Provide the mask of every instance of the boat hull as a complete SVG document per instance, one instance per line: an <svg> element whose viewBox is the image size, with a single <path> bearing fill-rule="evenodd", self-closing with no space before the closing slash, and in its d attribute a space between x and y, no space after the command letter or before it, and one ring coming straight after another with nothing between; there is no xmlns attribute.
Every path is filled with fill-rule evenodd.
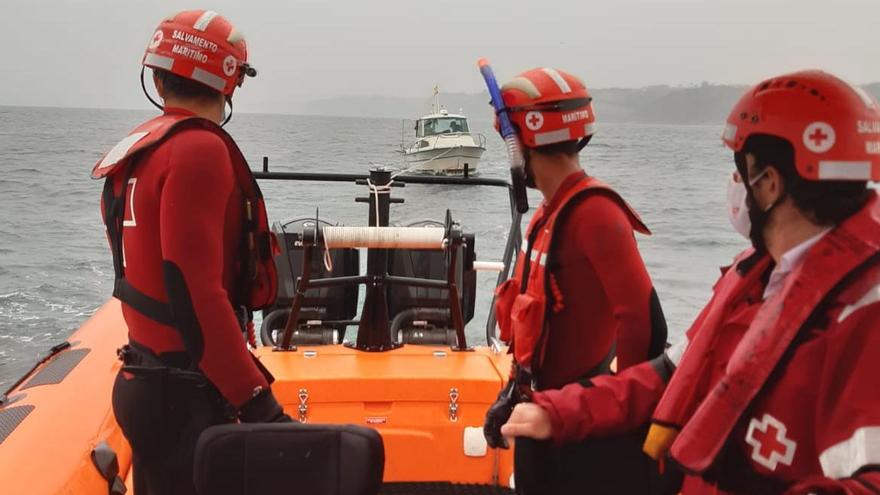
<svg viewBox="0 0 880 495"><path fill-rule="evenodd" d="M416 172L459 175L464 173L466 167L469 175L476 174L478 163L484 151L484 148L469 146L460 146L453 148L436 148L424 151L410 153L406 154L407 165L410 170Z"/></svg>
<svg viewBox="0 0 880 495"><path fill-rule="evenodd" d="M374 428L382 435L386 450L385 482L411 483L449 482L482 485L491 494L508 485L513 471L512 450L486 449L481 429L485 412L507 379L511 356L478 346L473 352L454 352L447 347L408 345L393 351L379 353L363 352L341 345L302 347L293 352L274 352L267 346L254 351L277 379L271 387L288 414L311 423L349 423ZM12 416L30 407L29 412L4 436L0 431L0 476L5 494L106 493L108 485L91 460L93 448L105 442L116 453L120 476L131 490L131 451L113 415L111 403L112 384L120 367L115 350L127 341L127 330L118 300L109 301L69 339L72 345L36 369L29 378L10 392L8 401L0 407L0 415ZM56 381L36 380L45 370L53 368ZM57 373L58 363L74 364L62 377Z"/></svg>
<svg viewBox="0 0 880 495"><path fill-rule="evenodd" d="M93 449L104 442L116 453L122 479L126 479L131 461L131 451L113 415L111 403L111 392L116 375L121 365L116 356L116 350L127 341L127 331L118 300L111 300L69 338L70 346L39 367L22 383L10 392L0 411L5 420L27 411L25 415L0 442L0 476L3 494L83 494L108 492L108 483L98 471L91 459Z"/></svg>

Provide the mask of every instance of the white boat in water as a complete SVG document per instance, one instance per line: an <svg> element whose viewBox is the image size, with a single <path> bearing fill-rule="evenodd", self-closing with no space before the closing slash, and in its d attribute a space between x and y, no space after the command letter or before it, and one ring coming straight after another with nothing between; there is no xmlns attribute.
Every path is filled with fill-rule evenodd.
<svg viewBox="0 0 880 495"><path fill-rule="evenodd" d="M466 116L459 114L452 114L440 106L438 93L435 87L435 101L432 113L419 118L415 124L416 141L406 146L402 146L408 170L414 172L448 175L474 175L477 169L477 165L485 149L486 138L481 134L471 133Z"/></svg>

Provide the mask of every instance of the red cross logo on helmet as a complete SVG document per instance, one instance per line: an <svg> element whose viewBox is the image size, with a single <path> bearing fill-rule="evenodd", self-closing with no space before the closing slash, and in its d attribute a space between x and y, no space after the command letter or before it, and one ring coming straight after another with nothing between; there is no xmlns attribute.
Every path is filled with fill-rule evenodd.
<svg viewBox="0 0 880 495"><path fill-rule="evenodd" d="M834 146L836 139L836 134L833 128L829 124L822 122L814 122L807 126L803 134L803 141L805 146L811 151L815 153L823 153L829 150Z"/></svg>
<svg viewBox="0 0 880 495"><path fill-rule="evenodd" d="M224 73L228 76L232 76L234 74L237 67L237 62L234 56L228 55L224 61L223 65L223 69Z"/></svg>
<svg viewBox="0 0 880 495"><path fill-rule="evenodd" d="M525 120L528 129L534 131L538 130L543 126L544 122L544 118L542 113L537 111L531 111L527 113Z"/></svg>
<svg viewBox="0 0 880 495"><path fill-rule="evenodd" d="M768 469L775 471L779 463L790 466L793 460L797 445L794 441L786 437L786 427L782 422L770 415L765 413L760 421L756 418L752 418L749 425L745 440L748 445L752 446L752 460Z"/></svg>
<svg viewBox="0 0 880 495"><path fill-rule="evenodd" d="M149 49L153 49L157 48L162 41L164 37L162 30L157 30L151 40L149 44Z"/></svg>

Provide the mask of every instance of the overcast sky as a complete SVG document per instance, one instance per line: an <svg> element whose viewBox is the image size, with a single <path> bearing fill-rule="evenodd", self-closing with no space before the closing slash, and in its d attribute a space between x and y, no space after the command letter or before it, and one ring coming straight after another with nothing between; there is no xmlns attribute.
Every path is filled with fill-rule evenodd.
<svg viewBox="0 0 880 495"><path fill-rule="evenodd" d="M880 80L880 0L435 0L308 0L205 0L201 2L162 0L0 0L0 38L3 48L0 104L128 108L146 108L137 79L143 50L160 18L184 8L207 8L225 14L248 38L252 61L261 73L235 95L238 111L294 111L308 100L345 95L429 96L434 83L447 92L476 92L484 89L474 62L481 56L489 57L500 80L534 66L555 66L576 73L591 87L637 87L654 84L755 83L761 78L794 69L821 67L859 84Z"/></svg>

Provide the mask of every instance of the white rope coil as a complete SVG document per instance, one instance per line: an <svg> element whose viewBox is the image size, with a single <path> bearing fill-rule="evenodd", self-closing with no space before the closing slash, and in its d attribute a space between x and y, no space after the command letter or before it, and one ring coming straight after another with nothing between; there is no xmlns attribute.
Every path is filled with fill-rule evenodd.
<svg viewBox="0 0 880 495"><path fill-rule="evenodd" d="M445 228L420 227L360 227L326 226L323 229L323 237L326 248L367 248L390 249L396 248L438 250L445 248Z"/></svg>

